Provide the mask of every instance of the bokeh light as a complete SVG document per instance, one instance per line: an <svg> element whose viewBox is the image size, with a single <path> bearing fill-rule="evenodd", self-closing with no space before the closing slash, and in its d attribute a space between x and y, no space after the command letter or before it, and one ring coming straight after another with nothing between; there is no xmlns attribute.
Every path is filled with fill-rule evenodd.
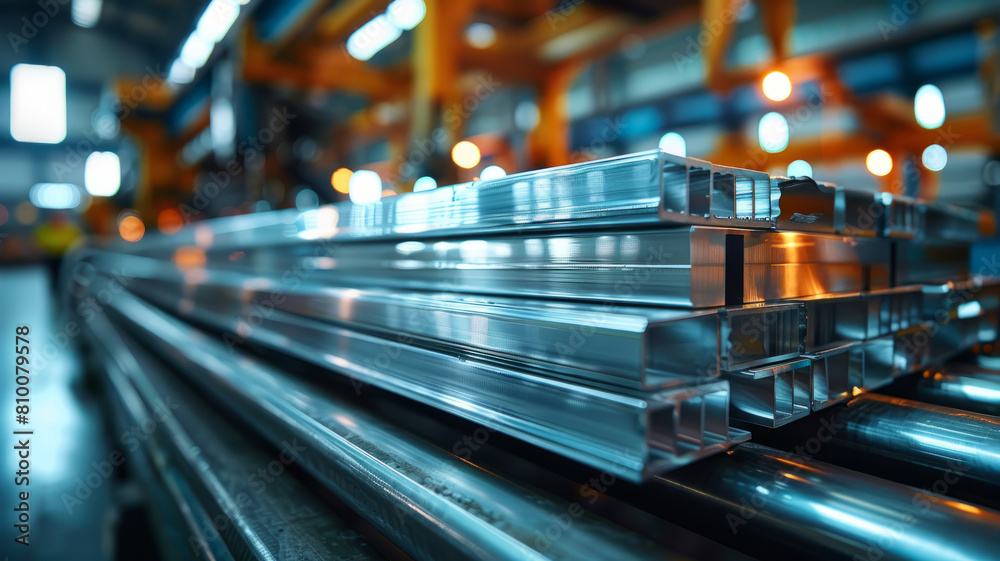
<svg viewBox="0 0 1000 561"><path fill-rule="evenodd" d="M866 159L866 165L868 170L873 174L877 176L886 176L892 169L893 164L891 156L884 150L877 149L870 152Z"/></svg>
<svg viewBox="0 0 1000 561"><path fill-rule="evenodd" d="M791 83L787 75L779 71L775 71L766 75L762 81L762 89L765 96L772 101L782 101L788 98L791 92Z"/></svg>
<svg viewBox="0 0 1000 561"><path fill-rule="evenodd" d="M331 181L332 186L338 193L345 194L349 193L350 180L353 174L351 170L342 167L335 171L332 176Z"/></svg>
<svg viewBox="0 0 1000 561"><path fill-rule="evenodd" d="M145 225L139 217L134 215L130 215L123 218L119 225L119 234L125 241L132 242L136 242L143 238L145 231Z"/></svg>
<svg viewBox="0 0 1000 561"><path fill-rule="evenodd" d="M924 166L931 171L941 171L947 165L948 155L945 148L937 144L932 144L923 151L921 160Z"/></svg>
<svg viewBox="0 0 1000 561"><path fill-rule="evenodd" d="M675 132L668 132L661 137L658 144L659 149L676 156L686 157L686 142L682 135Z"/></svg>
<svg viewBox="0 0 1000 561"><path fill-rule="evenodd" d="M461 141L454 146L452 152L452 159L458 166L469 170L479 164L481 158L481 154L479 148L471 142L467 141Z"/></svg>
<svg viewBox="0 0 1000 561"><path fill-rule="evenodd" d="M179 211L171 207L160 212L157 218L157 225L159 230L163 233L169 235L175 234L177 232L182 228L184 223L183 218Z"/></svg>

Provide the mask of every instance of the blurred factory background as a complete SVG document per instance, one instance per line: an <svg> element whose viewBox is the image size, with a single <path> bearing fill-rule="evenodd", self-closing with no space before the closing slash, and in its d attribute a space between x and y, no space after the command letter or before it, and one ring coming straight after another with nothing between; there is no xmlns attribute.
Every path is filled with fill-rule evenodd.
<svg viewBox="0 0 1000 561"><path fill-rule="evenodd" d="M301 262L376 277L384 273L351 248L336 262L271 243L283 236L310 243L336 235L336 215L327 204L350 200L359 206L415 192L661 148L668 155L824 182L897 200L955 204L978 213L978 232L993 235L1000 195L1000 3L982 0L0 0L0 276L0 337L31 325L33 362L32 548L11 545L10 519L0 516L0 555L16 559L265 559L264 549L291 559L324 558L278 526L332 535L343 558L437 559L477 558L659 558L732 560L814 558L958 559L997 536L997 443L966 485L929 510L914 510L906 490L927 473L878 463L814 468L801 478L762 444L781 448L793 432L777 433L779 405L732 461L633 488L631 480L593 502L579 489L600 464L586 461L590 435L568 453L532 448L538 441L483 430L451 394L432 404L429 389L414 404L381 385L356 401L318 398L287 369L313 381L326 343L314 324L269 326L280 338L239 340L247 356L209 345L196 329L231 332L239 301ZM200 472L236 474L248 466L272 466L282 448L272 413L310 437L310 451L327 445L358 461L391 458L381 480L358 468L333 482L357 495L332 497L321 459L294 465L244 526L220 528L210 512L169 513L148 505L225 503L222 487L186 488ZM952 279L906 267L901 243L874 258L844 242L809 264L838 259L835 275L864 269L863 279L840 293L892 290L916 317L930 308L905 298L936 293L919 287ZM757 511L703 532L666 504L698 505L709 496L740 505L725 485L753 494L759 476L781 472L800 482L776 516L759 517L761 542L737 532ZM906 372L929 383L950 379L920 361L898 360L901 329L893 308L884 380L845 385L840 395L798 398L789 385L789 418L804 415L861 394ZM962 231L920 264L958 274L980 296L947 312L963 320L993 312L997 295L968 273L970 238ZM410 278L319 293L353 321L351 304L405 308ZM134 262L132 285L81 331L65 314ZM155 428L163 440L144 448L150 430L116 441L108 416L135 429L168 393L194 411ZM425 258L423 241L384 245L373 234L371 263L402 271ZM715 434L701 425L693 455L720 452L748 438L726 420ZM936 344L935 350L993 353L994 332L976 330ZM984 387L972 373L962 387L985 404L978 413L1000 413L996 370ZM580 319L559 307L597 302L586 281L540 308ZM875 244L898 235L926 242L911 226L847 233L834 232ZM868 546L899 512L920 521L895 534L893 547ZM495 249L478 238L449 254L455 270ZM636 390L558 381L578 393L558 404ZM455 289L462 298L540 298L554 294L479 291L474 281ZM808 244L767 242L793 266L812 258ZM115 256L87 254L56 283L62 261L78 247L111 249ZM648 297L619 298L629 312L678 306ZM114 455L132 442L150 455L119 470ZM759 301L819 297L834 285L817 284ZM697 395L704 420L731 410L711 403L725 388ZM214 382L219 393L193 391L174 372ZM969 424L949 425L966 453L985 444L961 432ZM15 488L0 488L0 513L18 504ZM766 349L766 360L806 357L796 338L794 354ZM19 458L4 439L2 478ZM282 311L317 319L309 300ZM135 474L160 480L160 492L142 489ZM375 224L340 211L341 227ZM970 432L995 436L994 421L979 421ZM0 382L0 404L16 391L13 378ZM950 534L967 549L934 549ZM448 280L414 275L427 291ZM20 428L2 405L4 434ZM455 486L431 494L441 472ZM302 221L332 218L328 232ZM660 201L641 200L653 221ZM726 295L704 306L745 303ZM579 542L550 540L552 527ZM437 359L421 372L450 372ZM136 372L148 373L150 382L124 382ZM545 399L541 389L510 400ZM366 302L355 291L385 289ZM17 360L9 348L0 352L4 366ZM240 215L249 220L189 225ZM382 505L376 487L400 502ZM499 368L523 367L505 354ZM573 529L553 525L568 513ZM321 418L330 432L308 429ZM506 309L491 300L477 310ZM794 504L818 505L806 516Z"/></svg>
<svg viewBox="0 0 1000 561"><path fill-rule="evenodd" d="M0 222L7 237L0 248L4 262L32 261L59 254L80 232L134 240L151 231L173 232L185 222L287 207L305 209L347 198L353 171L375 171L354 178L360 196L380 196L661 147L673 153L779 174L808 175L833 183L964 204L991 206L1000 171L996 156L998 87L996 6L987 1L920 2L911 0L821 2L482 1L432 2L301 1L121 2L113 0L53 0L2 4L8 47L0 52L9 79L0 92L4 135L0 158Z"/></svg>

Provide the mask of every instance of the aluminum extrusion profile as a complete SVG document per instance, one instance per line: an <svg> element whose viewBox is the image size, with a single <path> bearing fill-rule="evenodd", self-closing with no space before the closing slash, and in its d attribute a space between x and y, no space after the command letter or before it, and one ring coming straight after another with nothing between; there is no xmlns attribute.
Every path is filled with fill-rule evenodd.
<svg viewBox="0 0 1000 561"><path fill-rule="evenodd" d="M609 391L572 384L526 371L458 358L331 326L317 321L276 311L249 327L243 320L202 309L174 309L180 315L223 331L227 347L236 348L248 341L269 347L348 377L357 388L370 384L464 418L633 481L724 451L733 443L728 428L728 384L722 380L691 386L682 386L650 392ZM122 292L109 307L130 325L161 345L181 346L188 328L184 324L136 298ZM201 344L217 349L220 345L202 339Z"/></svg>
<svg viewBox="0 0 1000 561"><path fill-rule="evenodd" d="M980 238L979 225L979 215L976 211L954 205L939 203L922 203L918 205L918 210L923 227L922 234L922 241L934 243L940 240L972 242Z"/></svg>
<svg viewBox="0 0 1000 561"><path fill-rule="evenodd" d="M830 345L803 354L803 358L810 359L812 376L812 410L817 411L850 398L854 388L864 388L864 348L859 340L847 343Z"/></svg>
<svg viewBox="0 0 1000 561"><path fill-rule="evenodd" d="M811 367L809 359L798 359L779 364L759 367L738 372L726 373L725 378L730 381L731 395L731 419L769 427L778 427L810 414L813 393Z"/></svg>
<svg viewBox="0 0 1000 561"><path fill-rule="evenodd" d="M415 559L425 561L444 559L552 560L573 559L581 546L595 559L659 559L675 557L648 540L595 515L583 513L563 535L564 540L539 541L535 531L569 508L566 502L516 484L438 448L338 396L297 379L238 352L231 354L222 345L187 327L185 339L174 339L171 334L153 345L204 395L257 431L276 448L301 443L295 461L381 533Z"/></svg>
<svg viewBox="0 0 1000 561"><path fill-rule="evenodd" d="M852 341L863 341L887 335L909 328L922 320L923 291L921 286L912 286L850 294L826 294L795 299L806 307L807 327L806 350L817 349L840 343Z"/></svg>
<svg viewBox="0 0 1000 561"><path fill-rule="evenodd" d="M420 293L400 294L387 291L348 289L305 282L292 284L233 271L201 269L195 278L171 265L149 258L105 255L99 260L103 266L122 269L130 290L149 299L171 304L184 301L187 305L237 317L251 318L277 309L355 330L402 341L414 346L453 353L475 360L497 361L505 365L525 364L569 380L643 389L688 383L718 376L719 369L740 369L797 357L802 350L805 333L805 310L798 304L751 305L698 311L489 297L447 293Z"/></svg>

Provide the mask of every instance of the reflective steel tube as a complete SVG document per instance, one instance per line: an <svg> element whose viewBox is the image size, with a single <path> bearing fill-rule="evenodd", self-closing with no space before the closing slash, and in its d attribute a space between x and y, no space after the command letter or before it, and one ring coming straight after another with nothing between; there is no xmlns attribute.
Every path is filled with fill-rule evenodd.
<svg viewBox="0 0 1000 561"><path fill-rule="evenodd" d="M298 442L286 441L278 455L273 457L252 446L248 440L183 385L171 380L158 363L121 335L101 314L88 323L88 338L104 359L104 369L111 387L131 417L130 427L144 426L151 419L157 426L143 441L154 456L161 457L152 463L158 470L177 471L182 477L175 483L177 487L190 489L197 500L183 508L188 514L191 533L183 545L185 552L199 557L203 554L217 555L220 544L236 559L278 559L294 551L296 559L334 559L373 560L384 558L312 492L283 470L300 454ZM281 475L262 479L256 473L258 469L268 469L280 457Z"/></svg>
<svg viewBox="0 0 1000 561"><path fill-rule="evenodd" d="M944 470L954 470L962 476L972 477L990 483L1000 482L1000 418L908 400L865 393L851 401L845 409L838 413L838 421L845 427L834 436L835 440L868 453L881 455Z"/></svg>
<svg viewBox="0 0 1000 561"><path fill-rule="evenodd" d="M767 558L774 558L776 551L822 559L870 559L920 561L965 561L994 558L996 554L996 536L1000 534L1000 513L864 474L750 443L741 445L728 454L704 460L696 466L668 474L639 489L637 499L653 513L678 522L707 535Z"/></svg>

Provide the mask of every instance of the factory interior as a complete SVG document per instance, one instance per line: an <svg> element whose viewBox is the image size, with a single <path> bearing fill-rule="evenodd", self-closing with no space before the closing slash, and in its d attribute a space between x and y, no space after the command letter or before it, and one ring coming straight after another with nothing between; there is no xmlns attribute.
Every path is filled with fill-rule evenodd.
<svg viewBox="0 0 1000 561"><path fill-rule="evenodd" d="M1000 561L1000 91L1000 2L978 0L0 0L0 75L0 212L0 460L0 556L6 561L355 560L715 560Z"/></svg>

